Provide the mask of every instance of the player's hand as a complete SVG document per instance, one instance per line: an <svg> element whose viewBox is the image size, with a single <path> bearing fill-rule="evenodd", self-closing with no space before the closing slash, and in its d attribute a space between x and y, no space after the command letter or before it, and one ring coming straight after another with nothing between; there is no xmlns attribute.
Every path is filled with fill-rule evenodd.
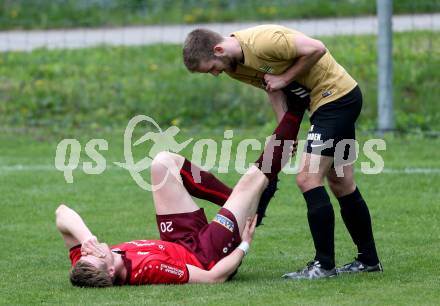
<svg viewBox="0 0 440 306"><path fill-rule="evenodd" d="M82 256L91 255L95 256L99 258L103 258L106 257L105 249L99 242L96 236L91 236L91 237L87 239L82 243L81 248L81 254Z"/></svg>
<svg viewBox="0 0 440 306"><path fill-rule="evenodd" d="M249 243L249 245L250 245L253 239L253 236L255 231L257 219L257 214L252 218L253 217L248 217L247 221L246 219L246 224L242 234L242 241L245 241Z"/></svg>
<svg viewBox="0 0 440 306"><path fill-rule="evenodd" d="M265 74L264 77L264 79L266 83L266 91L272 92L273 91L279 90L287 86L288 85L286 81L282 75Z"/></svg>

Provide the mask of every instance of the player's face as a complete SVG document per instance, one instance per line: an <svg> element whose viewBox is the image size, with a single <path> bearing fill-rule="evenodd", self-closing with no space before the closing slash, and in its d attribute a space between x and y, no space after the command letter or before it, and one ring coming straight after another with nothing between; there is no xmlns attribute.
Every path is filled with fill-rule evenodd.
<svg viewBox="0 0 440 306"><path fill-rule="evenodd" d="M108 267L109 267L113 266L114 262L113 256L111 251L107 244L103 243L101 243L102 248L105 254L104 258L97 257L93 255L91 255L81 256L81 260L87 261L88 262L97 267L99 267L103 264L104 264Z"/></svg>
<svg viewBox="0 0 440 306"><path fill-rule="evenodd" d="M233 71L236 69L237 63L234 59L227 56L223 56L221 57L217 57L217 58L206 61L201 62L199 66L198 72L205 73L210 73L215 76L217 76L223 72L226 71Z"/></svg>

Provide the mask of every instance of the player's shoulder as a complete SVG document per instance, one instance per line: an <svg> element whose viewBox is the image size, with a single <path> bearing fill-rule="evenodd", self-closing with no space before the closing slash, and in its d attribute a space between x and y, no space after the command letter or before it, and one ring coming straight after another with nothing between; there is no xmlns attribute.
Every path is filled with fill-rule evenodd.
<svg viewBox="0 0 440 306"><path fill-rule="evenodd" d="M251 27L234 32L239 34L246 35L261 35L273 33L278 32L282 32L289 33L294 31L294 30L287 28L287 27L275 24L262 24L264 25L260 25L252 27Z"/></svg>
<svg viewBox="0 0 440 306"><path fill-rule="evenodd" d="M280 25L270 24L265 24L238 31L234 35L240 38L244 41L251 50L254 55L263 57L271 53L274 47L276 48L279 44L282 48L286 43L287 37L294 34L299 32Z"/></svg>
<svg viewBox="0 0 440 306"><path fill-rule="evenodd" d="M133 241L123 242L118 244L112 245L111 249L114 251L124 251L135 250L140 248L151 247L157 245L158 241L154 240L131 240Z"/></svg>

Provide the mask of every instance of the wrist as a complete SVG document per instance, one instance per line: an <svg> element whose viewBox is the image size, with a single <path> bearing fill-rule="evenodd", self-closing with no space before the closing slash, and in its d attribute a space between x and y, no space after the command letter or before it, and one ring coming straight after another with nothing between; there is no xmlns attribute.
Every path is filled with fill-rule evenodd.
<svg viewBox="0 0 440 306"><path fill-rule="evenodd" d="M282 75L282 78L283 80L286 85L286 86L292 82L294 78L294 77L291 72L290 74L288 71L286 72Z"/></svg>
<svg viewBox="0 0 440 306"><path fill-rule="evenodd" d="M87 241L92 240L96 240L97 242L97 237L90 233L91 234L86 234L82 237L79 238L81 239L78 239L82 245L84 243Z"/></svg>
<svg viewBox="0 0 440 306"><path fill-rule="evenodd" d="M244 252L244 256L245 254L246 256L249 251L250 246L249 242L245 241L242 241L238 247L236 247Z"/></svg>

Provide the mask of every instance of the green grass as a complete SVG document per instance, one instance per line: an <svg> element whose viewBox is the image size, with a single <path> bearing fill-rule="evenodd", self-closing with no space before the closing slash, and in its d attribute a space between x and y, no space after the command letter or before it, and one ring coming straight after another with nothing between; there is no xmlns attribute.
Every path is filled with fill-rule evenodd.
<svg viewBox="0 0 440 306"><path fill-rule="evenodd" d="M198 124L213 126L260 126L273 117L264 92L224 76L216 79L210 75L192 74L185 69L181 57L181 47L176 45L156 45L144 47L104 47L76 50L37 50L30 53L10 52L0 54L0 121L4 124L18 126L73 127L84 126L91 128L119 126L138 113L148 114L160 123L193 125ZM433 32L411 32L394 34L394 100L397 118L397 128L401 130L413 129L440 130L440 116L438 100L440 89L437 85L440 75L440 36ZM322 37L322 39L334 56L360 84L364 94L364 115L360 122L363 129L374 129L377 115L377 75L376 36L356 36Z"/></svg>
<svg viewBox="0 0 440 306"><path fill-rule="evenodd" d="M115 288L95 290L73 288L68 281L69 259L54 225L54 211L59 203L65 202L81 213L95 234L106 242L113 243L142 238L158 238L151 195L137 187L126 171L110 169L98 176L86 175L80 170L74 171L74 184L66 184L61 173L53 168L56 144L64 137L78 137L83 147L90 138L106 138L109 143L109 150L103 154L109 163L122 160L122 130L97 132L71 129L57 134L39 130L20 132L3 129L0 134L0 175L1 213L0 260L1 304L7 305L47 303L81 305L126 304L177 305L437 305L440 286L437 258L440 251L439 234L440 197L438 191L440 181L438 151L440 139L415 136L386 136L387 150L382 155L387 169L419 168L435 168L438 172L429 174L386 173L375 175L357 174L357 181L370 207L378 250L385 269L384 274L345 276L329 280L290 282L279 279L283 273L299 268L313 256L313 247L307 224L305 204L292 176L282 175L280 189L269 209L264 226L258 229L252 249L234 280L222 285L153 286ZM336 251L338 264L349 262L356 253L338 213L337 202L332 199L335 205L336 221ZM204 128L187 128L184 124L179 139L212 137L221 142L223 131ZM271 131L268 125L261 128L235 131L233 153L238 141L246 137L262 138ZM220 175L228 184L233 185L240 176L234 172ZM212 217L217 209L213 204L199 202L206 208L208 217ZM361 144L372 135L360 133ZM182 154L192 157L191 146ZM308 123L303 126L300 138L304 137ZM248 158L249 163L257 156L253 152ZM80 161L89 161L83 154ZM21 170L12 166L22 165ZM366 160L362 153L359 159Z"/></svg>
<svg viewBox="0 0 440 306"><path fill-rule="evenodd" d="M262 20L271 20L322 17L332 17L370 15L376 14L376 2L369 0L334 0L330 1L312 0L279 0L275 1L251 0L206 0L202 1L186 0L164 0L160 1L148 0L100 0L96 1L82 0L0 0L0 29L60 28L81 27L112 26L148 24L212 22ZM394 12L398 14L407 13L422 13L440 11L440 2L436 0L400 0L394 2Z"/></svg>

